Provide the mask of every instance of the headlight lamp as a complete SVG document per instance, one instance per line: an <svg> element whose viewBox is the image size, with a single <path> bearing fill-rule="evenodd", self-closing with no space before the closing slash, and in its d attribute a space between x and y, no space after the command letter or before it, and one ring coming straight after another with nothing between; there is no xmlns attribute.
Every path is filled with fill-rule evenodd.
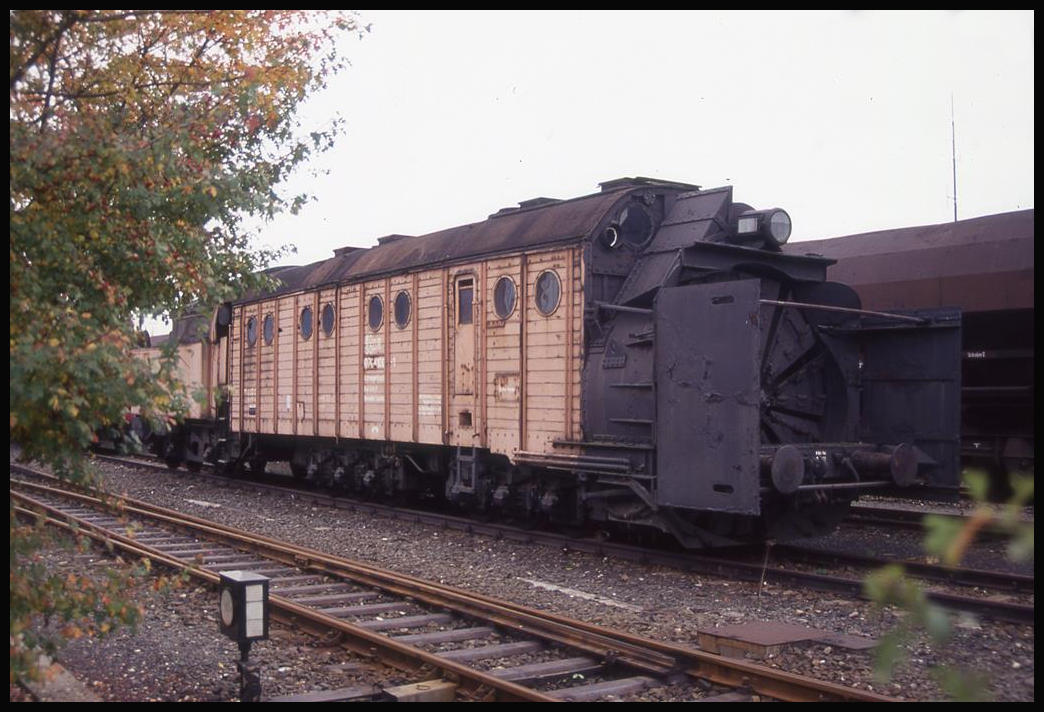
<svg viewBox="0 0 1044 712"><path fill-rule="evenodd" d="M778 208L749 211L739 214L737 222L737 236L740 242L746 242L758 238L767 240L768 245L777 248L786 243L791 234L791 219L787 212Z"/></svg>

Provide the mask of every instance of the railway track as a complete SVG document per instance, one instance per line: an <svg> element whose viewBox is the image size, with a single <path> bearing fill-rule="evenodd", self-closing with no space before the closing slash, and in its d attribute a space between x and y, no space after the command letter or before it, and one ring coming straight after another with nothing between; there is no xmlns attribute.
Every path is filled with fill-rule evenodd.
<svg viewBox="0 0 1044 712"><path fill-rule="evenodd" d="M493 701L591 701L685 680L732 690L727 695L759 696L788 701L887 701L885 696L600 627L302 548L133 500L122 500L116 512L98 496L33 483L11 482L11 498L22 516L46 516L49 522L112 544L125 552L186 571L203 580L217 583L219 570L249 570L272 577L271 607L280 621L326 637L337 636L343 647L414 673L423 668L455 683L458 699ZM484 671L480 661L540 653L539 661ZM430 647L469 641L467 647L431 651ZM583 678L584 685L557 686Z"/></svg>
<svg viewBox="0 0 1044 712"><path fill-rule="evenodd" d="M737 557L737 550L727 550L723 553L681 552L564 535L559 533L453 516L439 512L411 509L343 497L320 491L263 482L236 480L203 472L190 475L225 485L239 483L304 499L322 505L493 537L547 545L557 548L651 564L658 564L690 572L721 576L743 581L808 588L865 600L862 576L835 576L776 564L767 565L757 553L747 550ZM923 580L1002 593L1033 593L1034 577L901 560L909 574ZM971 595L946 591L926 591L929 599L947 609L1007 622L1034 624L1034 605L984 596L980 590ZM838 561L868 571L893 562L868 556L841 552L818 553L791 546L773 546L773 560L799 561L808 566L835 566ZM164 465L116 457L96 455L99 459L166 472L172 471Z"/></svg>
<svg viewBox="0 0 1044 712"><path fill-rule="evenodd" d="M924 527L923 521L925 516L936 516L965 522L969 517L965 515L947 513L928 510L916 510L898 509L893 507L877 506L859 503L853 505L845 519L846 524L874 526L885 526L897 529L916 531L922 531ZM990 524L980 529L978 534L996 537L1008 536L1008 532L1004 528Z"/></svg>
<svg viewBox="0 0 1044 712"><path fill-rule="evenodd" d="M1034 593L1035 577L1026 575L962 567L953 567L908 560L895 562L879 557L839 551L815 551L796 545L777 545L772 548L773 556L814 565L829 563L871 569L878 568L890 563L901 563L909 575L925 580L995 591L1029 594Z"/></svg>

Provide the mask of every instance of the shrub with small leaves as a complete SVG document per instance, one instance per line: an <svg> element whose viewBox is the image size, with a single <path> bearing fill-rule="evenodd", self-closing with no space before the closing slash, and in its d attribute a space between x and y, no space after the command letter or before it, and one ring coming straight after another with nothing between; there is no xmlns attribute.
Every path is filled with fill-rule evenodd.
<svg viewBox="0 0 1044 712"><path fill-rule="evenodd" d="M1002 529L1009 537L1008 556L1014 560L1025 561L1033 558L1033 524L1019 521L1020 508L1033 499L1033 477L1022 473L1015 473L1011 479L1013 497L1001 508L987 504L989 481L987 473L967 469L963 474L964 484L972 498L977 504L971 515L963 522L950 517L926 515L923 521L925 532L924 547L927 554L949 566L957 566L978 534L987 526ZM872 573L864 580L864 593L878 606L894 606L905 612L903 620L880 640L875 654L875 675L881 682L890 678L896 665L902 661L905 647L920 630L926 632L935 644L941 646L950 640L952 633L949 613L939 606L930 602L919 584L907 578L902 564L892 564ZM958 701L982 701L988 699L988 679L980 673L943 666L933 669L935 680L948 696Z"/></svg>
<svg viewBox="0 0 1044 712"><path fill-rule="evenodd" d="M135 327L144 317L183 313L191 304L214 305L270 283L259 273L276 255L253 250L243 222L246 217L268 218L301 208L308 196L283 194L286 178L315 154L329 148L343 128L337 117L312 128L300 125L299 107L345 65L341 40L358 32L354 13L268 10L13 10L9 12L10 46L10 272L10 440L21 448L21 458L49 463L62 476L83 480L90 475L83 454L99 432L124 425L124 415L133 408L154 421L183 409L173 343L152 367L129 353L140 342ZM77 596L75 589L48 582L23 545L32 540L11 514L11 670L21 666L32 640L26 621L35 613L54 615ZM74 616L65 628L68 636L102 632L103 623L87 625ZM130 610L110 601L95 608L124 621L133 617Z"/></svg>

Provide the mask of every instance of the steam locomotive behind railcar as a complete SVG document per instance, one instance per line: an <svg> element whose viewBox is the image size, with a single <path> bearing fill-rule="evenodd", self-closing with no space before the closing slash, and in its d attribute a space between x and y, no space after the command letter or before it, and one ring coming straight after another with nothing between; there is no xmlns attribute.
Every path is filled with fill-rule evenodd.
<svg viewBox="0 0 1044 712"><path fill-rule="evenodd" d="M390 235L370 249L341 248L331 260L283 271L281 290L234 303L228 330L229 436L213 449L215 458L232 466L262 467L267 460L289 460L295 475L331 486L387 497L443 497L467 509L509 513L514 516L659 529L693 547L772 537L785 538L829 531L857 495L870 490L957 484L960 315L953 309L894 314L864 311L853 289L825 280L830 259L782 254L791 219L783 209L757 210L732 200L732 187L704 190L694 185L639 178L609 181L596 194L569 200L537 198L500 211L481 222L418 237Z"/></svg>

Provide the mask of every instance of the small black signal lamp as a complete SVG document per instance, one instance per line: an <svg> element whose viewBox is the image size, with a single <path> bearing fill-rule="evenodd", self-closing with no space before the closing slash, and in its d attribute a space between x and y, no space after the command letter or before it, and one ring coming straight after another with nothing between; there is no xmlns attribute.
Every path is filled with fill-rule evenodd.
<svg viewBox="0 0 1044 712"><path fill-rule="evenodd" d="M269 577L246 571L219 571L220 580L219 624L221 632L238 643L241 659L237 663L241 676L240 700L245 701L256 701L260 699L261 688L259 667L248 660L250 648L253 641L267 639L269 630Z"/></svg>
<svg viewBox="0 0 1044 712"><path fill-rule="evenodd" d="M220 571L220 624L221 632L240 644L268 638L269 626L269 578L262 575L244 571Z"/></svg>

